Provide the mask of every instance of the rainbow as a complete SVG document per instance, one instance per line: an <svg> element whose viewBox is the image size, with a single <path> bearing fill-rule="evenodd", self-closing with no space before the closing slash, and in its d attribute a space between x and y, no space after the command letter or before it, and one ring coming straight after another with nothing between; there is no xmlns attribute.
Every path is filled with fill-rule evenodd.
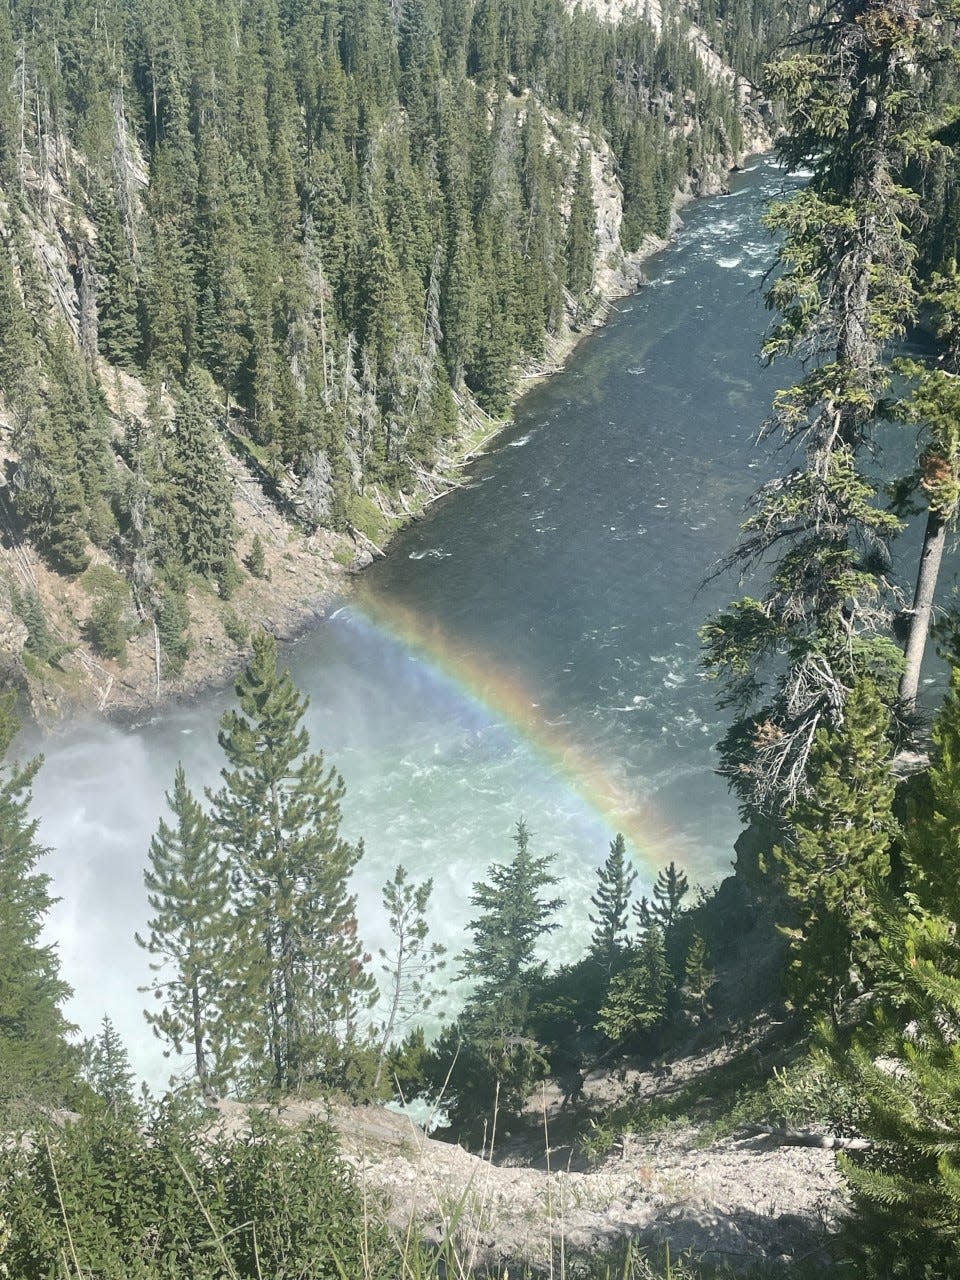
<svg viewBox="0 0 960 1280"><path fill-rule="evenodd" d="M648 805L641 804L599 759L572 739L568 726L546 720L535 694L512 673L458 641L433 618L423 616L399 602L385 599L368 590L355 595L349 610L450 681L461 695L471 698L494 717L514 730L589 807L611 833L622 832L636 861L645 873L653 874L672 858L683 862L682 851L672 849L671 832Z"/></svg>

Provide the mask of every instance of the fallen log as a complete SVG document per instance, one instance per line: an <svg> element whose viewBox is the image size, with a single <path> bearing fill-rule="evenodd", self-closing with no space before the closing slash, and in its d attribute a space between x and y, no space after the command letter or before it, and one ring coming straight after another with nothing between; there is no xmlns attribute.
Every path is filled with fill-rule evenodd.
<svg viewBox="0 0 960 1280"><path fill-rule="evenodd" d="M765 1137L774 1141L779 1145L796 1146L848 1151L862 1151L874 1149L872 1140L858 1137L845 1137L837 1135L816 1133L808 1130L796 1130L768 1125L753 1124L745 1127L740 1133L745 1137Z"/></svg>

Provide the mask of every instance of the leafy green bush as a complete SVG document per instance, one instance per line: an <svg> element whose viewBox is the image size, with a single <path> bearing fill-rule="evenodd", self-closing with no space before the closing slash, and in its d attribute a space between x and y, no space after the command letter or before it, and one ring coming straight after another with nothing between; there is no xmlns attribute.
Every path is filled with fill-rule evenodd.
<svg viewBox="0 0 960 1280"><path fill-rule="evenodd" d="M175 1108L163 1107L144 1132L124 1116L88 1115L63 1130L43 1129L27 1148L8 1146L0 1155L0 1182L4 1188L9 1237L1 1263L19 1280L47 1280L64 1275L120 1280L249 1280L257 1277L341 1280L345 1277L375 1276L386 1280L399 1274L400 1261L384 1229L373 1221L351 1170L340 1160L332 1130L320 1121L292 1131L253 1111L247 1132L233 1137L202 1128L196 1119Z"/></svg>

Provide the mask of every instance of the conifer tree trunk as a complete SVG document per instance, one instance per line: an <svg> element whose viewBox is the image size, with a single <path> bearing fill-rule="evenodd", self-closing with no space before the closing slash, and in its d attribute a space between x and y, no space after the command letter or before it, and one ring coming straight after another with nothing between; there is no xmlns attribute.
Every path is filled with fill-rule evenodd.
<svg viewBox="0 0 960 1280"><path fill-rule="evenodd" d="M394 977L394 986L390 1011L384 1029L379 1049L377 1066L373 1083L373 1090L378 1089L381 1081L390 1043L393 1033L399 1009L402 989L402 964L399 960Z"/></svg>
<svg viewBox="0 0 960 1280"><path fill-rule="evenodd" d="M198 982L195 975L191 987L191 1003L195 1060L195 1066L198 1084L202 1092L206 1092L208 1084L208 1076L203 1042L204 1032L204 1023Z"/></svg>
<svg viewBox="0 0 960 1280"><path fill-rule="evenodd" d="M918 690L921 667L928 635L935 593L946 537L946 522L936 510L931 509L928 514L911 613L910 628L905 649L905 665L899 688L899 699L905 711L914 710Z"/></svg>

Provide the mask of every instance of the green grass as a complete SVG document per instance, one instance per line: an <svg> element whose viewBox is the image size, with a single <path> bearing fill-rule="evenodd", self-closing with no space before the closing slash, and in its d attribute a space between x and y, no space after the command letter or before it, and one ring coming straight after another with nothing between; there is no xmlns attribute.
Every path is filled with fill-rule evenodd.
<svg viewBox="0 0 960 1280"><path fill-rule="evenodd" d="M128 599L130 590L127 580L116 570L105 564L92 565L80 577L80 583L86 593L92 596L99 595L117 597L124 600Z"/></svg>
<svg viewBox="0 0 960 1280"><path fill-rule="evenodd" d="M384 539L388 537L404 521L386 516L372 499L364 495L352 495L348 502L346 514L348 523L376 545L381 546Z"/></svg>

